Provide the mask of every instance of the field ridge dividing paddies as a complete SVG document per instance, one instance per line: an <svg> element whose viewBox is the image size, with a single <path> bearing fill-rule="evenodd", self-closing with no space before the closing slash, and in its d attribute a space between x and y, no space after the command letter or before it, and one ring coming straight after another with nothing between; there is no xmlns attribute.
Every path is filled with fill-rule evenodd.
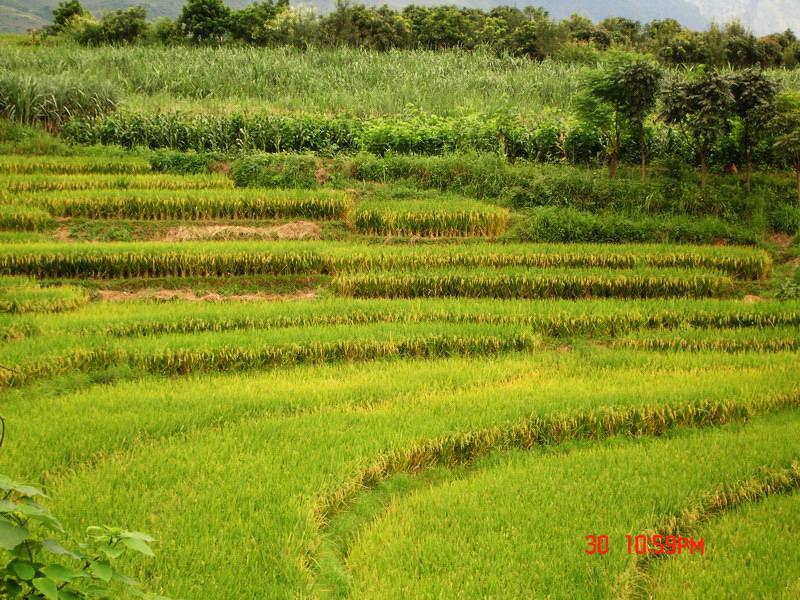
<svg viewBox="0 0 800 600"><path fill-rule="evenodd" d="M673 329L681 327L766 328L781 326L800 326L800 308L793 310L777 305L775 312L737 307L733 310L699 310L695 312L665 309L652 306L649 312L638 312L635 305L626 311L620 305L618 313L602 314L590 312L596 306L586 305L581 312L563 310L554 314L543 311L538 314L502 314L503 304L485 307L492 312L479 312L417 309L393 312L391 305L382 311L351 310L347 304L342 304L341 312L327 315L314 314L293 316L279 314L261 317L250 314L216 319L199 316L192 316L168 321L150 320L143 322L102 325L84 331L99 331L118 337L156 335L168 333L190 333L206 331L225 331L245 329L266 329L303 326L356 325L375 323L451 322L458 323L516 324L530 328L529 333L537 333L550 337L562 337L579 336L594 337L603 335L614 336L642 329Z"/></svg>
<svg viewBox="0 0 800 600"><path fill-rule="evenodd" d="M142 189L165 190L222 189L231 189L234 183L226 177L219 175L189 175L151 174L125 174L53 175L35 175L0 175L0 192L17 193L71 191L92 191L104 189Z"/></svg>
<svg viewBox="0 0 800 600"><path fill-rule="evenodd" d="M761 250L742 248L684 247L674 246L512 245L508 244L406 246L384 247L362 244L283 242L143 243L116 242L85 245L43 244L5 244L0 246L0 274L46 277L117 277L187 275L212 276L307 273L335 274L355 271L460 267L596 268L619 269L638 267L704 269L718 270L737 278L754 279L765 277L771 266L769 255Z"/></svg>
<svg viewBox="0 0 800 600"><path fill-rule="evenodd" d="M36 193L14 197L13 205L29 206L44 210L57 217L79 217L95 219L130 219L153 220L182 219L193 220L216 219L264 219L282 217L304 217L312 219L343 219L354 203L350 193L333 190L298 190L280 189L257 190L117 190L82 192L56 192Z"/></svg>
<svg viewBox="0 0 800 600"><path fill-rule="evenodd" d="M322 530L330 518L350 505L357 494L401 472L413 474L432 468L442 467L449 468L468 463L496 451L511 449L524 450L576 440L601 440L615 435L644 436L656 436L678 427L709 427L735 422L745 422L755 416L800 407L800 389L791 393L762 398L747 403L737 399L709 402L702 400L681 406L655 406L618 409L609 406L592 412L575 415L565 414L552 417L533 416L517 423L423 441L402 450L387 452L356 471L332 493L318 497L311 515Z"/></svg>
<svg viewBox="0 0 800 600"><path fill-rule="evenodd" d="M651 531L642 533L648 535L679 536L697 535L703 525L729 511L749 503L758 503L772 496L790 494L800 489L800 463L795 462L790 467L783 469L762 468L760 472L747 480L726 485L699 499L694 505L687 507L678 514L669 516L653 527ZM670 560L669 555L637 554L628 572L624 574L625 579L620 596L622 600L631 600L649 597L650 571L656 560Z"/></svg>
<svg viewBox="0 0 800 600"><path fill-rule="evenodd" d="M131 175L136 174L146 174L151 172L151 166L149 161L133 157L129 158L111 158L103 156L10 156L0 156L0 175L18 175L39 174L62 175L111 174Z"/></svg>
<svg viewBox="0 0 800 600"><path fill-rule="evenodd" d="M447 197L440 199L426 199L416 200L400 199L362 200L353 212L351 217L354 225L359 232L374 235L425 236L423 237L498 236L505 231L508 220L508 209L465 198L452 198Z"/></svg>
<svg viewBox="0 0 800 600"><path fill-rule="evenodd" d="M644 333L635 333L629 337L614 341L614 347L659 351L681 351L698 352L702 351L743 352L747 351L766 352L794 351L800 349L800 328L793 325L766 329L754 329L708 328L677 330L672 332L656 331Z"/></svg>
<svg viewBox="0 0 800 600"><path fill-rule="evenodd" d="M234 371L263 368L272 368L297 364L348 361L365 361L395 357L412 358L433 358L451 356L492 355L516 351L531 351L541 346L539 337L525 334L517 334L501 337L494 335L418 335L385 340L348 340L325 342L286 343L255 348L247 346L227 346L194 350L184 349L170 349L147 352L109 347L94 349L80 349L13 366L14 370L0 371L0 387L18 387L36 380L75 371L89 371L125 364L133 368L154 374L177 375L207 371Z"/></svg>
<svg viewBox="0 0 800 600"><path fill-rule="evenodd" d="M451 272L433 272L417 271L413 273L380 272L337 275L332 282L332 288L338 295L362 298L475 297L538 299L545 298L575 299L601 297L626 298L681 297L719 297L734 290L731 278L718 274L695 273L689 270L666 270L662 273L657 270L633 270L556 272L545 270L510 273L505 273L494 270L478 270Z"/></svg>

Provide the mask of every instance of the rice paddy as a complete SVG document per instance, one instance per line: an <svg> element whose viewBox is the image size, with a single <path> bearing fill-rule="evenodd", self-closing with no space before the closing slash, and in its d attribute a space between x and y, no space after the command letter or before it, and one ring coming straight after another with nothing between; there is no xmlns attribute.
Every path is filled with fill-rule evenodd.
<svg viewBox="0 0 800 600"><path fill-rule="evenodd" d="M326 185L307 189L238 187L226 173L168 174L151 172L145 151L113 150L106 161L90 150L62 156L9 155L0 158L0 394L7 430L0 458L0 473L42 485L70 535L105 522L154 535L156 559L128 559L123 566L149 589L173 598L421 598L640 597L679 587L692 597L752 591L751 597L790 597L797 592L797 544L778 544L777 539L795 540L800 472L800 300L778 298L775 280L792 270L792 247L670 244L512 243L502 237L515 211L500 199L474 198L369 185ZM313 240L181 241L164 233L176 228L299 226L322 232ZM626 551L627 535L703 537L705 552L656 558ZM107 232L115 228L140 228L134 241L108 241L100 232L84 241L74 231ZM608 536L608 552L587 555L587 535Z"/></svg>

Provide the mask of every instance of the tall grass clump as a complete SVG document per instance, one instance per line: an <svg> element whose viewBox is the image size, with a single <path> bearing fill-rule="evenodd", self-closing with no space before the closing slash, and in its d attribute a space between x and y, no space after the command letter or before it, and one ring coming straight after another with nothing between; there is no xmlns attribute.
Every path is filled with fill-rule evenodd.
<svg viewBox="0 0 800 600"><path fill-rule="evenodd" d="M95 118L108 114L116 109L118 102L117 92L110 84L85 79L85 75L78 76L66 75L43 76L32 70L24 73L3 69L0 73L0 116L25 125L41 125L51 131L60 129L70 118Z"/></svg>

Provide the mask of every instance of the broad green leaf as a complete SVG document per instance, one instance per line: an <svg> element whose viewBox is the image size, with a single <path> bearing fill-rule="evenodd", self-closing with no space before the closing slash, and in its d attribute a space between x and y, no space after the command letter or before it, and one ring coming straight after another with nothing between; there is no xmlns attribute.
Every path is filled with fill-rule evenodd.
<svg viewBox="0 0 800 600"><path fill-rule="evenodd" d="M34 588L38 591L48 600L59 600L59 591L56 582L48 578L35 578L32 583Z"/></svg>
<svg viewBox="0 0 800 600"><path fill-rule="evenodd" d="M156 539L149 535L141 532L129 531L125 531L120 534L120 537L124 539L136 539L151 543L156 541Z"/></svg>
<svg viewBox="0 0 800 600"><path fill-rule="evenodd" d="M18 560L14 560L9 564L8 569L16 575L20 579L27 581L32 580L36 574L36 569L30 562Z"/></svg>
<svg viewBox="0 0 800 600"><path fill-rule="evenodd" d="M62 589L59 592L59 600L81 600L85 597L81 594L81 595L73 591Z"/></svg>
<svg viewBox="0 0 800 600"><path fill-rule="evenodd" d="M113 580L123 584L132 587L136 587L140 585L138 581L119 572L114 570L112 575Z"/></svg>
<svg viewBox="0 0 800 600"><path fill-rule="evenodd" d="M16 492L22 496L29 497L29 498L36 497L42 497L47 498L46 494L41 489L34 486L26 485L15 485L12 489Z"/></svg>
<svg viewBox="0 0 800 600"><path fill-rule="evenodd" d="M146 542L139 539L129 538L125 538L121 540L124 545L130 549L145 555L153 557L154 553Z"/></svg>
<svg viewBox="0 0 800 600"><path fill-rule="evenodd" d="M124 549L120 547L116 546L109 546L108 545L100 547L100 551L108 558L113 560L119 557L124 553Z"/></svg>
<svg viewBox="0 0 800 600"><path fill-rule="evenodd" d="M18 483L4 475L0 475L0 490L7 491L11 490L18 485Z"/></svg>
<svg viewBox="0 0 800 600"><path fill-rule="evenodd" d="M46 539L42 544L42 548L47 551L53 554L58 555L64 555L69 556L72 558L79 559L81 556L69 550L63 546L57 541L53 539Z"/></svg>
<svg viewBox="0 0 800 600"><path fill-rule="evenodd" d="M16 511L18 504L6 499L2 499L0 502L0 513L7 513Z"/></svg>
<svg viewBox="0 0 800 600"><path fill-rule="evenodd" d="M107 562L96 561L91 563L89 570L95 577L106 582L110 581L113 573L111 567Z"/></svg>
<svg viewBox="0 0 800 600"><path fill-rule="evenodd" d="M0 548L3 548L7 550L12 550L28 538L29 533L27 528L15 525L3 519L0 519Z"/></svg>
<svg viewBox="0 0 800 600"><path fill-rule="evenodd" d="M39 570L49 578L55 581L59 584L67 582L77 578L88 577L84 572L59 565L50 565Z"/></svg>

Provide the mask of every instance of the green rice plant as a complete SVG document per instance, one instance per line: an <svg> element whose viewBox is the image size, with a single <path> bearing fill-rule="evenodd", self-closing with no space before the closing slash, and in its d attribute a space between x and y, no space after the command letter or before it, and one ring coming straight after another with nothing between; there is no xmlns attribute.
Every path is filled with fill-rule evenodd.
<svg viewBox="0 0 800 600"><path fill-rule="evenodd" d="M695 534L706 541L706 553L702 561L694 560L688 555L673 556L668 561L653 561L652 568L645 572L645 580L655 599L663 597L666 589L682 589L686 596L698 598L712 593L721 593L735 596L744 589L755 596L768 597L777 593L790 597L799 591L795 565L800 561L797 525L800 520L800 493L796 490L785 495L775 494L763 499L755 498L740 503L735 509L719 514L717 518L694 528ZM766 557L764 561L753 561L752 556Z"/></svg>
<svg viewBox="0 0 800 600"><path fill-rule="evenodd" d="M764 464L778 470L795 455L796 428L776 421L761 427L757 415L791 405L796 394L796 355L652 354L620 350L612 356L598 349L577 353L544 352L533 355L312 366L255 374L208 375L184 379L145 378L52 395L23 390L5 395L4 414L14 426L15 440L0 455L2 471L14 465L19 478L45 480L53 499L48 503L69 530L80 530L87 519L84 502L91 500L93 522L150 523L149 531L161 540L157 563L132 563L130 575L149 574L150 588L173 597L211 596L233 597L314 595L311 586L327 563L323 542L327 535L313 516L320 500L333 496L355 475L388 455L430 457L432 464L447 465L448 456L469 459L469 453L417 454L417 449L438 447L436 440L474 440L472 447L492 451L479 440L529 439L511 432L533 431L532 423L544 423L557 440L581 439L591 454L594 441L612 434L639 435L683 425L711 426L733 421L753 421L752 429L732 430L719 438L707 429L680 455L693 457L686 468L678 457L668 475L694 477L692 486L662 484L672 492L651 491L660 504L621 502L634 492L597 502L598 496L576 494L564 503L541 502L541 506L584 516L631 508L649 524L654 506L666 513L723 482L743 480ZM614 457L623 442L616 440L598 449L596 468L583 470L583 459L561 465L557 462L572 455L569 445L552 446L542 472L560 475L554 478L515 474L517 485L558 490L565 477L581 477L576 490L591 476L599 489L617 489L596 473L617 473L633 487L639 479L616 468L642 466L643 472L664 475L663 459L679 441L659 452L642 440L640 452ZM570 555L572 568L592 570L596 564L573 560L583 549L585 527L547 515L548 528L537 529L537 538L551 541L541 552L542 569L520 569L521 577L546 576L555 545ZM253 576L242 580L239 568L219 568L212 579L196 580L204 564L237 564L248 557L254 561ZM241 543L259 522L259 554ZM528 468L541 457L534 444ZM492 511L475 520L488 525ZM610 577L587 584L592 591ZM516 500L514 524L519 525L519 504ZM391 539L390 547L405 542L403 537ZM479 528L471 539L485 538ZM530 544L515 543L523 553ZM158 505L158 519L149 517ZM190 525L205 522L201 531ZM180 501L188 493L193 502Z"/></svg>
<svg viewBox="0 0 800 600"><path fill-rule="evenodd" d="M726 427L719 431L694 431L664 439L627 440L580 446L568 454L512 451L487 458L468 476L450 479L394 501L390 510L383 511L355 538L347 556L347 570L352 579L351 597L394 597L425 598L444 588L458 597L524 596L532 590L547 590L549 594L569 596L578 587L599 598L621 597L629 579L638 575L630 569L632 558L626 552L626 535L653 534L668 516L693 509L730 488L746 497L769 493L775 482L786 479L795 487L800 485L800 466L797 462L799 421L797 411L757 420L749 427ZM607 535L610 551L603 555L587 556L587 535ZM469 540L468 551L459 552L459 561L448 561L441 548L463 548L464 540ZM514 577L470 577L471 573L493 573L500 570ZM519 506L530 507L521 520Z"/></svg>
<svg viewBox="0 0 800 600"><path fill-rule="evenodd" d="M47 211L36 207L15 205L6 205L0 204L0 229L6 229L24 231L42 231L51 227L53 223L52 215Z"/></svg>
<svg viewBox="0 0 800 600"><path fill-rule="evenodd" d="M387 324L375 323L356 328L338 325L321 328L287 328L275 331L266 339L257 331L237 331L135 338L118 338L111 343L102 334L75 339L66 335L60 338L38 337L7 345L4 358L12 370L0 370L0 386L21 386L36 380L70 373L91 371L124 365L143 372L167 375L183 375L194 372L260 369L308 363L372 360L397 357L430 358L461 355L493 355L515 351L530 351L540 346L539 338L508 326L477 324Z"/></svg>
<svg viewBox="0 0 800 600"><path fill-rule="evenodd" d="M93 156L53 156L23 157L13 156L0 156L0 174L7 175L49 174L58 175L105 174L121 174L125 175L144 174L151 172L150 164L145 160L134 158L124 158Z"/></svg>
<svg viewBox="0 0 800 600"><path fill-rule="evenodd" d="M508 219L508 210L500 207L489 205L470 199L450 196L439 198L405 199L395 201L382 199L361 201L353 213L352 220L357 230L366 234L438 237L467 236L498 236L505 230Z"/></svg>
<svg viewBox="0 0 800 600"><path fill-rule="evenodd" d="M0 313L11 313L15 314L28 313L40 313L69 311L86 304L89 300L89 295L84 289L73 286L56 286L44 287L33 281L20 278L0 278ZM9 334L5 334L0 337L7 338L13 337Z"/></svg>
<svg viewBox="0 0 800 600"><path fill-rule="evenodd" d="M467 270L435 271L357 273L338 275L332 281L332 289L339 295L366 298L465 297L519 298L533 299L548 298L576 299L598 297L632 298L721 296L733 290L731 278L714 273L701 273L679 269L651 270L616 270L611 272L586 270L501 270L471 269Z"/></svg>
<svg viewBox="0 0 800 600"><path fill-rule="evenodd" d="M215 219L267 219L285 217L302 217L312 219L340 219L345 217L353 202L352 197L345 192L330 190L282 190L160 189L129 189L125 190L96 190L76 192L47 192L16 196L13 203L39 207L58 217L82 217L96 219L135 219L160 220L183 219L192 220Z"/></svg>
<svg viewBox="0 0 800 600"><path fill-rule="evenodd" d="M127 175L0 175L0 190L15 193L46 191L92 190L109 189L142 189L165 190L217 189L232 188L233 184L228 178L218 175L198 175L186 176L155 174L134 174Z"/></svg>
<svg viewBox="0 0 800 600"><path fill-rule="evenodd" d="M89 245L38 244L6 244L0 247L0 274L45 277L80 277L227 276L262 274L332 274L354 272L462 267L590 268L619 269L640 267L717 270L738 278L753 279L765 276L772 264L769 255L761 250L730 247L683 247L679 246L519 245L505 244L406 246L390 247L348 243L280 242L149 243L100 243Z"/></svg>

